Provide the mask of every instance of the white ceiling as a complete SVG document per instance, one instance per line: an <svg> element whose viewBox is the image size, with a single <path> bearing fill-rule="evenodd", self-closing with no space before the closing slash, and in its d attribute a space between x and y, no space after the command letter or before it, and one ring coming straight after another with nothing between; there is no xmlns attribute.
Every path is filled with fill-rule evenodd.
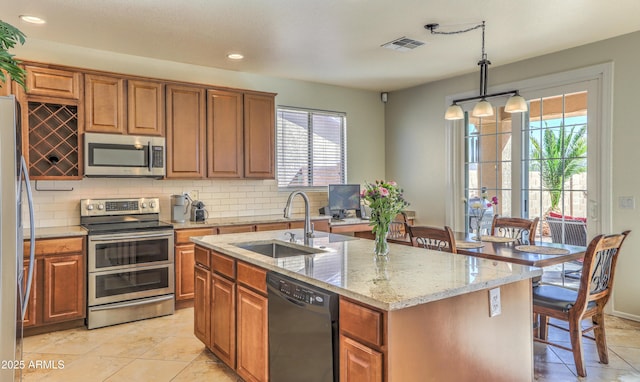
<svg viewBox="0 0 640 382"><path fill-rule="evenodd" d="M29 38L52 41L103 50L278 77L296 79L378 91L392 91L476 70L481 53L481 30L451 36L431 35L423 26L428 23L439 23L441 31L463 29L486 19L486 50L493 67L528 58L640 30L640 0L529 0L178 0L16 0L3 2L1 19L21 29ZM380 45L403 36L427 43L407 53L385 49ZM29 25L17 19L20 14L36 15L48 20L45 25ZM230 52L240 52L246 56L240 63L225 57Z"/></svg>

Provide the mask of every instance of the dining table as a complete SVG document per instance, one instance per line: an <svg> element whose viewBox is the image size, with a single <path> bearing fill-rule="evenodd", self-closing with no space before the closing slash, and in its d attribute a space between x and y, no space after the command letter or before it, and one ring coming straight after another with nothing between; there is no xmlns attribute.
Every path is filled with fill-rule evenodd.
<svg viewBox="0 0 640 382"><path fill-rule="evenodd" d="M475 239L475 235L471 235L461 232L456 232L455 236L457 253L472 256L530 266L539 267L546 267L561 264L572 261L583 260L587 247L538 241L531 243L524 241L496 236L481 236L479 241Z"/></svg>

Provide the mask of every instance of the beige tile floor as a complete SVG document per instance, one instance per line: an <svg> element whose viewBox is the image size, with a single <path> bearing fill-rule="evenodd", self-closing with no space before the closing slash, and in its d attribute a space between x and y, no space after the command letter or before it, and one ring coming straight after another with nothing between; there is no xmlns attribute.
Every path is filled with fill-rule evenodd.
<svg viewBox="0 0 640 382"><path fill-rule="evenodd" d="M577 381L590 382L601 381L636 382L640 381L640 323L611 316L606 316L605 321L609 360L609 364L600 364L594 340L583 339L584 356L587 372L587 378L577 377L572 353L559 348L538 343L534 343L534 375L535 381L569 382ZM567 332L554 328L549 328L549 339L569 347L570 341ZM553 321L557 324L567 326L560 321ZM589 323L585 321L585 327Z"/></svg>
<svg viewBox="0 0 640 382"><path fill-rule="evenodd" d="M24 339L24 358L26 367L23 376L23 381L70 382L79 381L83 382L102 381L154 382L169 381L177 382L188 381L201 381L232 382L241 381L234 372L219 361L193 334L193 308L180 309L173 315L91 330L80 328L28 337ZM64 366L60 368L53 368L60 363Z"/></svg>
<svg viewBox="0 0 640 382"><path fill-rule="evenodd" d="M227 382L241 381L234 372L224 365L193 336L193 308L178 310L174 315L91 330L80 328L28 337L24 339L25 362L24 381L66 382L119 381L136 382L159 381L204 381ZM571 382L619 381L624 382L640 381L640 323L608 316L606 321L610 363L605 365L599 363L595 346L591 341L585 340L585 355L588 377L579 379L576 375L571 352L535 343L534 348L534 372L536 381ZM559 330L551 328L549 334L552 339L569 342L567 335ZM63 367L53 368L62 362Z"/></svg>

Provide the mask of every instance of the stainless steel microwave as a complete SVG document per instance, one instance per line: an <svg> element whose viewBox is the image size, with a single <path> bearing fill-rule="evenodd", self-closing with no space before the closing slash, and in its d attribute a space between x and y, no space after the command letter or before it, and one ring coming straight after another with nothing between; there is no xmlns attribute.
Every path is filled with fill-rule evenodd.
<svg viewBox="0 0 640 382"><path fill-rule="evenodd" d="M113 134L85 133L84 138L85 176L90 177L147 177L160 178L165 176L165 157L166 145L164 137L137 136Z"/></svg>

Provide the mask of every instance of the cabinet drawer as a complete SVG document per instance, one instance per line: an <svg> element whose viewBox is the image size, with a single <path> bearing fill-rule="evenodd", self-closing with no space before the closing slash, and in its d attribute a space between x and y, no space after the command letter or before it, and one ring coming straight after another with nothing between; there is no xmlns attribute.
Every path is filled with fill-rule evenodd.
<svg viewBox="0 0 640 382"><path fill-rule="evenodd" d="M330 232L329 220L327 219L323 219L321 220L311 221L314 225L314 230L319 231L326 232Z"/></svg>
<svg viewBox="0 0 640 382"><path fill-rule="evenodd" d="M339 307L340 311L340 328L342 332L360 341L377 346L383 346L383 313L361 305L356 304L341 298Z"/></svg>
<svg viewBox="0 0 640 382"><path fill-rule="evenodd" d="M188 239L191 237L211 235L217 234L215 228L209 227L211 228L188 229L180 230L175 231L175 244L187 244L192 242Z"/></svg>
<svg viewBox="0 0 640 382"><path fill-rule="evenodd" d="M287 222L279 222L277 223L269 223L257 224L256 227L256 231L263 231L278 230L282 230L289 229L289 223Z"/></svg>
<svg viewBox="0 0 640 382"><path fill-rule="evenodd" d="M210 251L204 248L197 246L195 246L194 253L195 263L207 269L210 269L211 265L210 260L211 262Z"/></svg>
<svg viewBox="0 0 640 382"><path fill-rule="evenodd" d="M266 295L267 292L266 287L266 270L243 262L238 261L237 266L237 281Z"/></svg>
<svg viewBox="0 0 640 382"><path fill-rule="evenodd" d="M329 220L327 219L323 219L321 220L315 220L311 221L315 231L329 232ZM290 222L290 228L293 229L300 229L304 228L304 222L305 221L302 220L298 221L294 221Z"/></svg>
<svg viewBox="0 0 640 382"><path fill-rule="evenodd" d="M47 96L78 99L80 94L80 73L77 72L32 66L26 66L27 76L27 84L28 94L35 95Z"/></svg>
<svg viewBox="0 0 640 382"><path fill-rule="evenodd" d="M293 221L291 222L290 223L290 228L293 229L300 229L304 228L304 221ZM314 227L315 229L315 224Z"/></svg>
<svg viewBox="0 0 640 382"><path fill-rule="evenodd" d="M235 280L235 262L233 258L211 251L211 269L216 272Z"/></svg>
<svg viewBox="0 0 640 382"><path fill-rule="evenodd" d="M254 230L254 225L235 225L231 226L226 226L218 227L218 233L221 234L234 233L238 233L253 232Z"/></svg>
<svg viewBox="0 0 640 382"><path fill-rule="evenodd" d="M367 223L360 224L337 225L335 225L330 227L330 231L333 233L339 233L362 232L370 232L373 228Z"/></svg>
<svg viewBox="0 0 640 382"><path fill-rule="evenodd" d="M36 256L49 255L53 255L83 252L84 250L84 237L72 237L68 238L42 239L36 240L35 254ZM23 246L25 257L29 256L30 246L30 241L25 241Z"/></svg>

